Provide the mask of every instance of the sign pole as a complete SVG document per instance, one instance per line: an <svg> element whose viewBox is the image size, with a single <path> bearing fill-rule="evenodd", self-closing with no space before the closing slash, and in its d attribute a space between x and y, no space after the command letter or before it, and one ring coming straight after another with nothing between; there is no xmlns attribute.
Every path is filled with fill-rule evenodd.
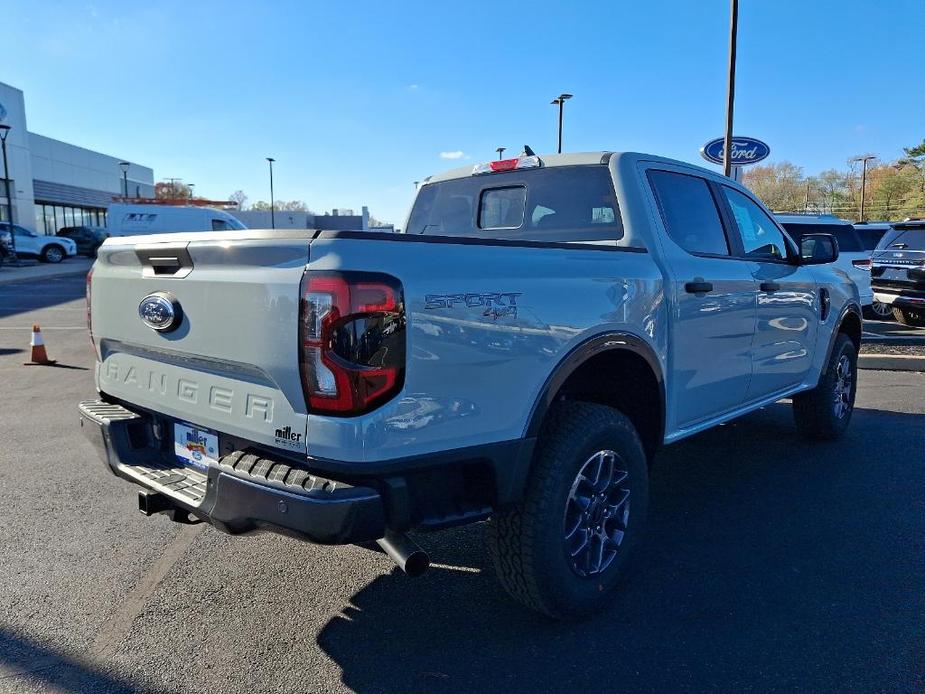
<svg viewBox="0 0 925 694"><path fill-rule="evenodd" d="M736 58L738 0L731 0L729 59L728 86L727 98L726 125L724 144L724 175L730 177L732 173L732 160L731 155L732 149L735 82Z"/></svg>

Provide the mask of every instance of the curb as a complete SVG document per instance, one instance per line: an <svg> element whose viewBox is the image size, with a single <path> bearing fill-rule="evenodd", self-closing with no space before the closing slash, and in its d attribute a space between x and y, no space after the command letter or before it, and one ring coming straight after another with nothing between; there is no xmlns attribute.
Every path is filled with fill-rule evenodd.
<svg viewBox="0 0 925 694"><path fill-rule="evenodd" d="M925 356L911 355L901 355L861 353L858 357L858 368L862 369L873 370L906 371L925 372Z"/></svg>

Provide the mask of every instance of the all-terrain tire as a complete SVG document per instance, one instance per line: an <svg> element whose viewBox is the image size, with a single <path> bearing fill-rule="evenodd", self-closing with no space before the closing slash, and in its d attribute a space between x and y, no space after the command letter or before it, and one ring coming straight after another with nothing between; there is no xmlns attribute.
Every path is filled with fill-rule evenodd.
<svg viewBox="0 0 925 694"><path fill-rule="evenodd" d="M507 592L521 604L554 618L581 617L600 609L623 576L644 528L648 502L648 465L641 441L631 421L617 410L603 405L581 402L564 402L555 405L549 412L541 432L523 500L511 509L494 514L488 524L488 546L498 578ZM595 454L603 451L614 452L612 469L627 473L620 492L629 491L621 541L607 568L591 575L579 575L566 551L566 511L576 478Z"/></svg>
<svg viewBox="0 0 925 694"><path fill-rule="evenodd" d="M843 434L849 423L853 412L857 386L857 348L846 334L839 334L837 338L825 370L816 388L793 396L793 410L795 422L799 432L804 438L816 440L835 440Z"/></svg>

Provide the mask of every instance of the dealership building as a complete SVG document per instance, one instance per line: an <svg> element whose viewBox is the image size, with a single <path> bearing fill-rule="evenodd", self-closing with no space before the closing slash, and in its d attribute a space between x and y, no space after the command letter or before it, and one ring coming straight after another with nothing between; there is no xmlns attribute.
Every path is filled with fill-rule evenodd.
<svg viewBox="0 0 925 694"><path fill-rule="evenodd" d="M54 235L61 227L83 225L104 226L107 208L114 198L122 196L150 198L154 196L153 169L130 162L127 168L127 192L120 163L128 160L92 151L84 148L30 132L27 126L24 95L22 91L0 82L0 124L9 126L6 144L13 222L40 233ZM3 162L0 160L0 220L7 220L9 207L3 182Z"/></svg>

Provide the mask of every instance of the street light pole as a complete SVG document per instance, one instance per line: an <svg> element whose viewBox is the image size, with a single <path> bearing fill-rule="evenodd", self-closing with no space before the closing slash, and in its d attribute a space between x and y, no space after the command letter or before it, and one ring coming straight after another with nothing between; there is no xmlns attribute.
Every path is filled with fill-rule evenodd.
<svg viewBox="0 0 925 694"><path fill-rule="evenodd" d="M502 160L502 155L506 148L504 147L499 147L495 149L498 154L498 160Z"/></svg>
<svg viewBox="0 0 925 694"><path fill-rule="evenodd" d="M852 161L858 161L862 162L862 171L861 194L860 208L859 221L864 223L865 219L866 180L867 162L877 158L873 155L867 155L853 159Z"/></svg>
<svg viewBox="0 0 925 694"><path fill-rule="evenodd" d="M738 7L738 0L731 0L729 47L728 82L727 99L726 122L723 159L724 165L724 175L730 178L732 171L732 150L734 107L736 59L737 33Z"/></svg>
<svg viewBox="0 0 925 694"><path fill-rule="evenodd" d="M187 187L189 190L189 196L190 200L193 200L194 196L193 191L195 184L193 183L189 183L188 182Z"/></svg>
<svg viewBox="0 0 925 694"><path fill-rule="evenodd" d="M130 166L129 162L124 161L119 164L122 171L123 177L123 197L127 202L128 195L127 172Z"/></svg>
<svg viewBox="0 0 925 694"><path fill-rule="evenodd" d="M563 118L564 102L574 96L571 94L563 93L558 97L554 99L549 103L559 106L558 113L558 153L562 153Z"/></svg>
<svg viewBox="0 0 925 694"><path fill-rule="evenodd" d="M273 173L273 164L276 160L271 157L266 157L269 164L270 186L271 208L271 228L275 229L275 211Z"/></svg>

